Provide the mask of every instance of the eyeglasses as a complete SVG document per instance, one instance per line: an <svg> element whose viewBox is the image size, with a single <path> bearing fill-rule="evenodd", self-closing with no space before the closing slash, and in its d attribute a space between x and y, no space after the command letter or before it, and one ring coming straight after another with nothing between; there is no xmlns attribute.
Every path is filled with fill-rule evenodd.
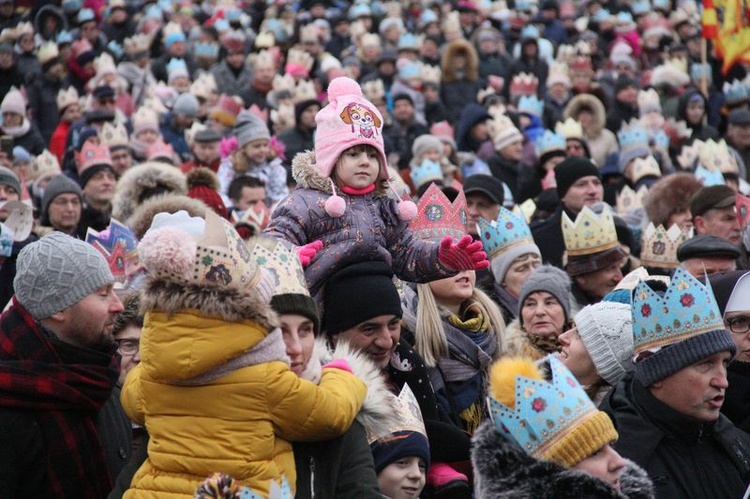
<svg viewBox="0 0 750 499"><path fill-rule="evenodd" d="M750 329L750 317L746 316L738 316L736 317L729 318L725 320L725 321L731 332L737 334L742 334L747 333Z"/></svg>
<svg viewBox="0 0 750 499"><path fill-rule="evenodd" d="M123 339L119 340L115 340L118 346L118 351L123 355L127 355L132 356L139 352L140 340L136 339Z"/></svg>

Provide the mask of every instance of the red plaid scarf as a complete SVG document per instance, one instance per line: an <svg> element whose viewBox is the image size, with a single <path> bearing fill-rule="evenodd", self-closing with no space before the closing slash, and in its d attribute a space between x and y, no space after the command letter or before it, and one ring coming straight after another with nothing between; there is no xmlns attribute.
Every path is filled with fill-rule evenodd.
<svg viewBox="0 0 750 499"><path fill-rule="evenodd" d="M97 414L109 397L118 377L118 363L113 349L110 353L86 352L89 356L101 361L97 363L77 363L65 362L54 342L47 337L38 324L14 299L13 305L0 319L0 407L33 411L44 437L49 497L100 499L107 496L113 483L106 461L96 425Z"/></svg>

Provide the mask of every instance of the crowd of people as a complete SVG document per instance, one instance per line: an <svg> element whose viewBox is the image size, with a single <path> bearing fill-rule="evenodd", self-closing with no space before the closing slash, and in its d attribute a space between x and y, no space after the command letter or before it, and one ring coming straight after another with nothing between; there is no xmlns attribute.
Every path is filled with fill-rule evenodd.
<svg viewBox="0 0 750 499"><path fill-rule="evenodd" d="M622 0L294 1L0 0L0 453L0 496L12 498L504 498L742 498L750 487L750 303L750 56L727 66L700 28L710 8L691 0Z"/></svg>

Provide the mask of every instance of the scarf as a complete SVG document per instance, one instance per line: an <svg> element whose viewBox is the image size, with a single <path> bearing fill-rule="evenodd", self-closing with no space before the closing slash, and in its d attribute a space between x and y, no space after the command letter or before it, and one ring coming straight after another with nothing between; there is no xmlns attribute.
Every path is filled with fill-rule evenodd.
<svg viewBox="0 0 750 499"><path fill-rule="evenodd" d="M24 118L21 126L13 127L3 127L2 129L3 133L10 136L14 138L18 138L23 136L30 131L30 123L28 119Z"/></svg>
<svg viewBox="0 0 750 499"><path fill-rule="evenodd" d="M544 337L527 333L527 337L532 345L546 354L558 352L561 350L561 345L556 337Z"/></svg>
<svg viewBox="0 0 750 499"><path fill-rule="evenodd" d="M112 487L113 481L108 468L96 425L98 413L108 399L118 379L119 366L114 346L107 354L68 345L48 337L37 322L13 299L13 305L0 319L0 407L33 411L45 440L46 468L46 480L51 496L56 498L99 499L107 496Z"/></svg>

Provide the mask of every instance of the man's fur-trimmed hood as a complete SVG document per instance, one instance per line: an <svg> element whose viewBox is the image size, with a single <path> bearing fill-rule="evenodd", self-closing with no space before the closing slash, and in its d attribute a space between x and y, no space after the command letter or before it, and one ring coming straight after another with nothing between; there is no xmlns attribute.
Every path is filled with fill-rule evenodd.
<svg viewBox="0 0 750 499"><path fill-rule="evenodd" d="M124 173L118 182L113 202L113 218L122 221L128 220L139 205L152 195L168 192L185 195L187 194L187 185L185 176L177 167L157 162L147 162L131 168ZM154 193L149 195L150 191Z"/></svg>
<svg viewBox="0 0 750 499"><path fill-rule="evenodd" d="M292 175L298 186L303 188L307 188L323 192L327 194L332 194L331 181L328 177L322 177L315 167L315 151L308 150L297 154L292 161ZM376 188L375 194L384 196L387 195L387 183L379 181Z"/></svg>
<svg viewBox="0 0 750 499"><path fill-rule="evenodd" d="M591 94L583 93L572 98L564 109L564 119L572 118L576 119L577 114L584 108L590 108L593 112L592 129L588 131L587 135L593 139L597 137L606 124L606 111L603 103L595 96Z"/></svg>
<svg viewBox="0 0 750 499"><path fill-rule="evenodd" d="M141 240L150 227L156 214L163 212L173 214L181 210L186 210L191 217L205 217L206 210L210 209L204 202L179 194L168 193L150 198L138 206L133 213L131 217L123 222L132 229L134 233L139 240Z"/></svg>
<svg viewBox="0 0 750 499"><path fill-rule="evenodd" d="M474 469L475 487L475 497L491 499L509 498L562 499L623 499L650 499L655 497L652 483L645 471L629 460L620 478L620 491L618 492L601 480L581 471L566 469L556 463L537 460L526 453L522 448L499 433L494 426L493 421L486 421L480 425L472 441L472 461Z"/></svg>

